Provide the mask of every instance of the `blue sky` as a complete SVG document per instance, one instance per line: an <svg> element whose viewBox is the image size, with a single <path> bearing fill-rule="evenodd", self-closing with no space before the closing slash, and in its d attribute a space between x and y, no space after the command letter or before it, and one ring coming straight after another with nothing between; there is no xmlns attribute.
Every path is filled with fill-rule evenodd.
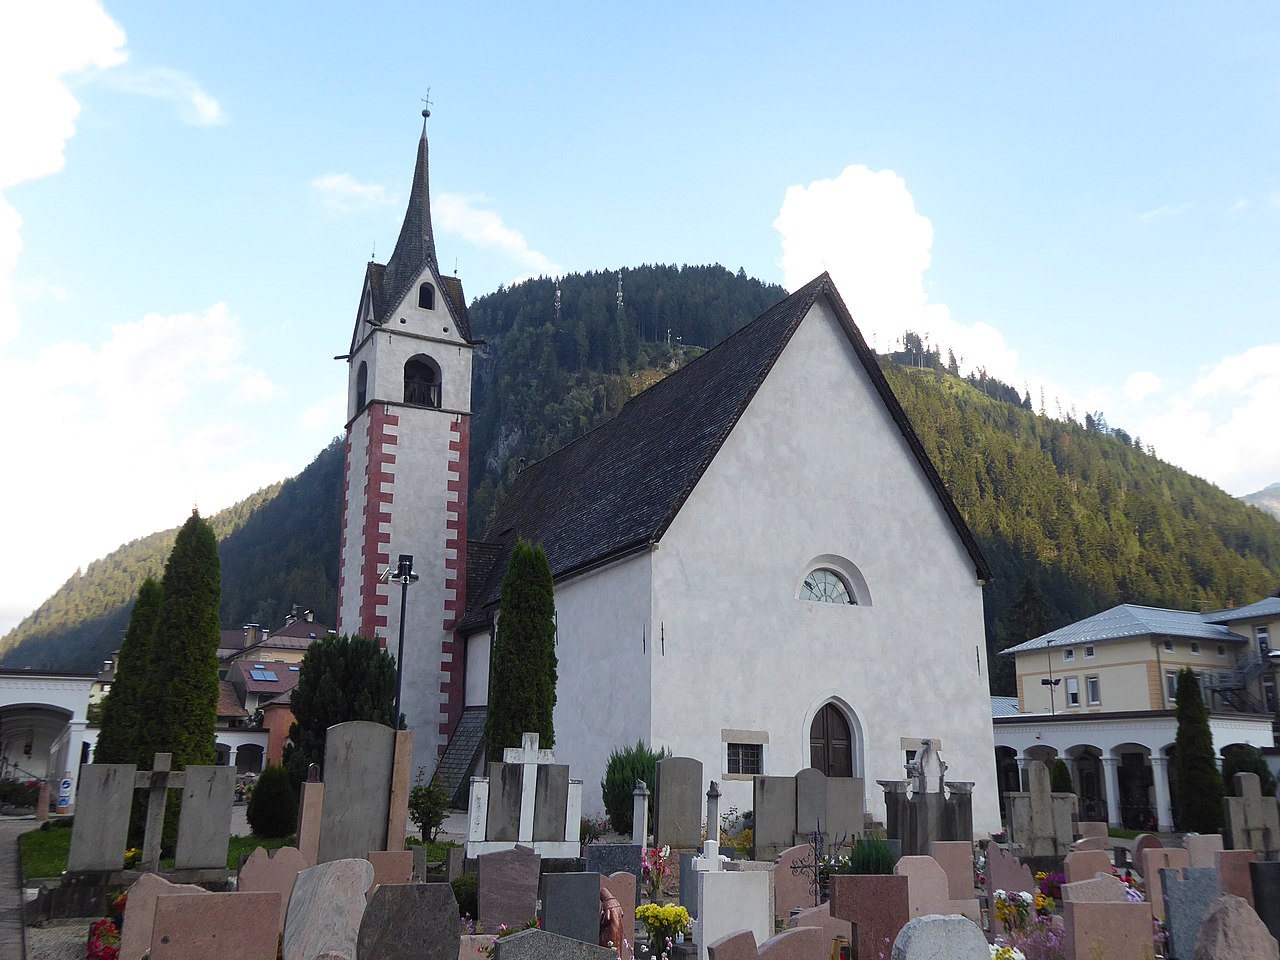
<svg viewBox="0 0 1280 960"><path fill-rule="evenodd" d="M1280 479L1280 289L1280 9L1271 4L912 4L811 3L785 14L778 4L514 5L160 4L70 0L0 7L0 394L9 412L9 466L1 480L0 631L28 612L80 566L134 537L180 523L195 503L207 514L303 467L342 427L345 353L366 259L390 253L407 196L423 94L431 88L432 183L439 257L474 297L529 275L661 263L717 263L793 287L829 268L867 337L883 349L909 327L1045 401L1051 415L1100 411L1168 459L1240 495Z"/></svg>

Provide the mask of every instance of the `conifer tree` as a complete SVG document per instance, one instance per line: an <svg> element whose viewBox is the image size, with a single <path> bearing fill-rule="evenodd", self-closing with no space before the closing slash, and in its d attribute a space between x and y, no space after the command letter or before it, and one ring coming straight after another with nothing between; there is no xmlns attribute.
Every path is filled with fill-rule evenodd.
<svg viewBox="0 0 1280 960"><path fill-rule="evenodd" d="M148 726L144 757L149 768L153 752L172 752L175 771L189 764L213 764L215 757L215 735L219 685L217 651L219 639L220 568L215 534L195 510L179 532L165 568L162 584L164 594L156 629Z"/></svg>
<svg viewBox="0 0 1280 960"><path fill-rule="evenodd" d="M1216 764L1207 710L1194 672L1188 667L1180 671L1177 678L1177 690L1175 754L1172 765L1178 800L1177 828L1182 831L1202 833L1217 833L1222 825L1224 785Z"/></svg>
<svg viewBox="0 0 1280 960"><path fill-rule="evenodd" d="M143 743L152 678L155 633L164 592L159 582L148 575L140 588L123 642L118 654L115 674L110 691L104 700L100 731L94 750L93 759L94 763L136 763L143 760Z"/></svg>
<svg viewBox="0 0 1280 960"><path fill-rule="evenodd" d="M501 588L499 612L491 664L491 677L485 735L488 759L500 761L505 747L519 746L523 732L537 732L540 736L540 747L551 747L554 743L553 713L556 701L557 659L555 648L554 580L543 548L519 539L512 554Z"/></svg>

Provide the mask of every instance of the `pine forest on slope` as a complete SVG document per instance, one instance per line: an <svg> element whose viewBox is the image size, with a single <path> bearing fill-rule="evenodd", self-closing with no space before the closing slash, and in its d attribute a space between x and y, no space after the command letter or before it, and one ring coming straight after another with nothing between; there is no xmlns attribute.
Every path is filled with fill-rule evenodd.
<svg viewBox="0 0 1280 960"><path fill-rule="evenodd" d="M887 376L996 574L985 590L988 644L995 650L1027 638L1025 611L1014 602L1033 583L1043 601L1043 614L1030 619L1050 629L1124 601L1186 609L1209 609L1256 600L1280 587L1280 521L1161 460L1122 431L1108 428L1101 414L1055 419L1033 412L1031 398L981 373L966 378L909 334L903 351L882 359ZM470 307L473 332L486 341L474 359L470 534L480 537L491 509L519 470L612 416L626 399L744 324L783 296L784 291L718 267L648 266L622 272L626 307L618 311L616 271L565 276L560 282L560 316L555 315L555 284L544 277L479 297ZM302 473L212 517L223 571L222 622L228 628L249 622L278 627L294 603L313 609L322 622L334 624L343 444L335 440ZM4 666L93 671L119 643L136 589L146 574L159 572L175 532L170 530L127 544L74 577L0 642Z"/></svg>

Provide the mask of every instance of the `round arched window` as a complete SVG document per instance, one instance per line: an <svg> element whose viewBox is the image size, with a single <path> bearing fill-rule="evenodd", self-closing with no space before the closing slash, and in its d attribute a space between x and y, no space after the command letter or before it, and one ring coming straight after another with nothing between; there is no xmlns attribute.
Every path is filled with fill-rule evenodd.
<svg viewBox="0 0 1280 960"><path fill-rule="evenodd" d="M809 601L845 604L856 604L847 584L835 571L825 568L817 568L806 575L801 588L800 599Z"/></svg>

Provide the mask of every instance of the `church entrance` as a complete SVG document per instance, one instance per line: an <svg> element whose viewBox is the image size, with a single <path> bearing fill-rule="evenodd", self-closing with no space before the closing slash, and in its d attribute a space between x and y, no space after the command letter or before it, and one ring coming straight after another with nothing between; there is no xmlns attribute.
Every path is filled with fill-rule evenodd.
<svg viewBox="0 0 1280 960"><path fill-rule="evenodd" d="M849 724L835 705L828 703L819 710L812 723L810 733L810 765L830 777L853 777L852 750L852 741Z"/></svg>

